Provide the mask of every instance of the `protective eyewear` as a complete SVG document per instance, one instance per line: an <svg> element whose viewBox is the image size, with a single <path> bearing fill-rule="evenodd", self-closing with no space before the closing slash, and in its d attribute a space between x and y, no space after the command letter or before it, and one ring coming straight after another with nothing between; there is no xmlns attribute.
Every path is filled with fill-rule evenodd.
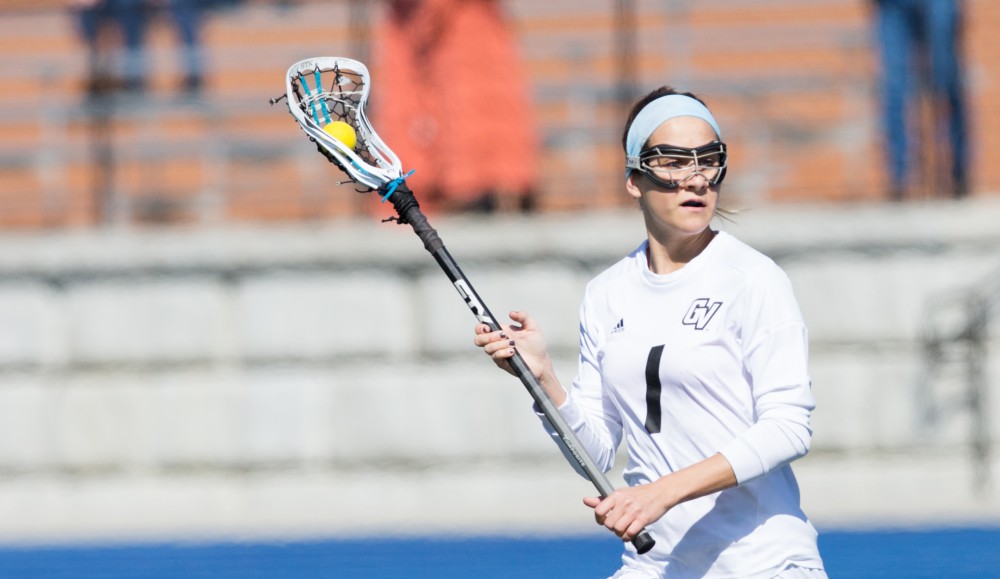
<svg viewBox="0 0 1000 579"><path fill-rule="evenodd" d="M626 167L643 173L658 185L672 189L677 188L696 175L701 175L712 185L719 185L725 177L727 164L727 147L722 141L715 141L696 148L687 148L668 145L657 145L643 150L638 157L629 156L626 160Z"/></svg>

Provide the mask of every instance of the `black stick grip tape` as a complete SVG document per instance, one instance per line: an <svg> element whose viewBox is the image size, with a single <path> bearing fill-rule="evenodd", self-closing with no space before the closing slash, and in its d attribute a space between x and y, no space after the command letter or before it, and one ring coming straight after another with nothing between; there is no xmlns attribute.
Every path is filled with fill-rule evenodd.
<svg viewBox="0 0 1000 579"><path fill-rule="evenodd" d="M644 554L650 551L655 546L655 541L646 530L643 530L631 541L638 554Z"/></svg>

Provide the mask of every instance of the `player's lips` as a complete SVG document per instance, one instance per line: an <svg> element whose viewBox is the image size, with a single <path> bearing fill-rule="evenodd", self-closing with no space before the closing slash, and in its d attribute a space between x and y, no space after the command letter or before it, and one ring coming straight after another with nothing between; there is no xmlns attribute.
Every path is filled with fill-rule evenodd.
<svg viewBox="0 0 1000 579"><path fill-rule="evenodd" d="M706 207L706 203L699 199L691 199L686 201L681 204L682 207L687 207L702 208Z"/></svg>

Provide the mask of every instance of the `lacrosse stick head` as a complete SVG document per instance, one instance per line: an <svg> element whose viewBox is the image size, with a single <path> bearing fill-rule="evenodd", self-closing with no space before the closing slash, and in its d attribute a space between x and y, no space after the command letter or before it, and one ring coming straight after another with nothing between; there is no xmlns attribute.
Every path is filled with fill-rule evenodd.
<svg viewBox="0 0 1000 579"><path fill-rule="evenodd" d="M358 183L372 190L377 190L402 177L402 170L399 158L379 137L368 120L366 110L371 84L368 68L360 61L339 57L316 57L297 62L289 68L286 77L286 94L289 111L309 138L316 143L320 152ZM357 133L356 145L352 148L325 131L323 127L339 121L348 124Z"/></svg>

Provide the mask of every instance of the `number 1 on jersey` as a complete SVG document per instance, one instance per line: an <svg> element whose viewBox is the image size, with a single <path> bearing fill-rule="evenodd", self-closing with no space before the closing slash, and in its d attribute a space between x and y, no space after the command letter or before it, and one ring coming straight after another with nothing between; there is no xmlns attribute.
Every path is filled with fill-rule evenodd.
<svg viewBox="0 0 1000 579"><path fill-rule="evenodd" d="M661 384L659 374L660 363L664 345L658 345L651 348L648 355L645 371L646 385L646 401L647 413L645 423L646 431L652 434L661 432Z"/></svg>

